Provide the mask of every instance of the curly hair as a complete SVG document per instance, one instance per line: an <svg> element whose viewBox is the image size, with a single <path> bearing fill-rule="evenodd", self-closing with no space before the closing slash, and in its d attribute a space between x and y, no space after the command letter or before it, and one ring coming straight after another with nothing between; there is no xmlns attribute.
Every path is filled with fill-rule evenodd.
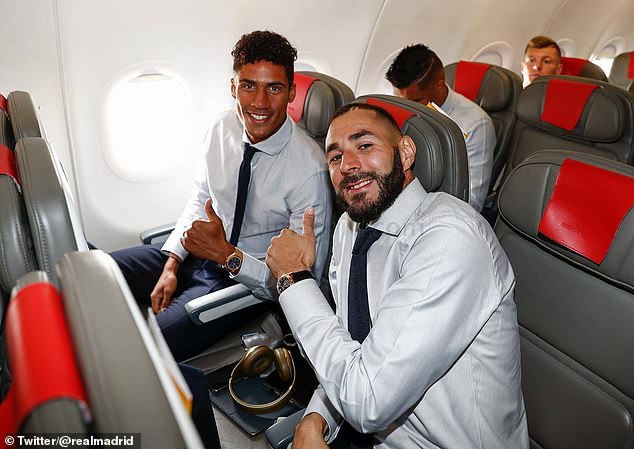
<svg viewBox="0 0 634 449"><path fill-rule="evenodd" d="M250 33L242 35L231 52L233 59L233 71L238 72L243 65L255 63L259 61L266 61L276 65L280 65L284 67L290 86L293 82L294 74L294 62L297 58L297 51L289 42L285 37L277 33L269 31L254 31Z"/></svg>
<svg viewBox="0 0 634 449"><path fill-rule="evenodd" d="M402 89L416 83L423 88L436 79L436 75L443 69L442 63L436 54L426 46L422 44L406 46L396 57L386 73L386 78L395 88Z"/></svg>

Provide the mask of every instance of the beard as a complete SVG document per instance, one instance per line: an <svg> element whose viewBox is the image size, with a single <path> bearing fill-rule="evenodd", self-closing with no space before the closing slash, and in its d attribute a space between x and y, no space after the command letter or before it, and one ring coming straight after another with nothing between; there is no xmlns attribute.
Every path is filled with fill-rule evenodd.
<svg viewBox="0 0 634 449"><path fill-rule="evenodd" d="M339 185L339 189L336 191L335 198L337 206L347 212L352 220L365 226L379 218L383 212L391 206L402 191L405 178L399 152L395 147L392 170L386 174L380 174L376 172L360 172L345 176ZM376 180L379 192L378 198L374 201L365 200L366 192L352 195L351 199L351 203L346 202L342 193L346 185L357 182L363 179L367 179Z"/></svg>

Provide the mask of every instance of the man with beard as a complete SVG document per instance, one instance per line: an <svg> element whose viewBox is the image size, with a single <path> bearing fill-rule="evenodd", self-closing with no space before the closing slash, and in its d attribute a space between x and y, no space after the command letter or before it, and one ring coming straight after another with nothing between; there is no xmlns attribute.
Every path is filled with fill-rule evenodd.
<svg viewBox="0 0 634 449"><path fill-rule="evenodd" d="M278 281L279 300L296 339L316 372L320 384L296 430L292 448L326 448L341 430L353 443L352 447L405 448L529 448L524 405L520 387L520 352L516 309L513 297L515 279L508 260L487 222L469 206L446 193L427 193L412 172L417 148L411 138L402 135L394 120L384 110L368 104L348 104L334 115L325 145L330 175L337 197L345 210L335 230L329 280L336 303L336 314L332 311L309 272L315 258L312 209L306 209L302 235L286 229L273 239L265 261Z"/></svg>

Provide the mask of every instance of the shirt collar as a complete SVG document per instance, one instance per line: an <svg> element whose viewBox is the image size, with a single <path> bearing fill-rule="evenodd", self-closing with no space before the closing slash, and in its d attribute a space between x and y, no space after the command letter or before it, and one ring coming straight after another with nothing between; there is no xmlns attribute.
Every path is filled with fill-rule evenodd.
<svg viewBox="0 0 634 449"><path fill-rule="evenodd" d="M454 109L456 105L457 97L456 93L451 87L447 86L448 90L448 94L444 102L441 106L441 107L445 112L449 113L449 110L453 110Z"/></svg>
<svg viewBox="0 0 634 449"><path fill-rule="evenodd" d="M285 145L287 144L291 137L293 128L291 120L287 114L286 119L280 128L275 133L264 140L252 145L258 150L269 155L274 155L280 152ZM243 128L242 142L251 144L245 128Z"/></svg>
<svg viewBox="0 0 634 449"><path fill-rule="evenodd" d="M427 193L419 181L416 177L399 195L391 206L385 210L376 222L369 224L369 226L387 234L398 236L411 216L426 197Z"/></svg>

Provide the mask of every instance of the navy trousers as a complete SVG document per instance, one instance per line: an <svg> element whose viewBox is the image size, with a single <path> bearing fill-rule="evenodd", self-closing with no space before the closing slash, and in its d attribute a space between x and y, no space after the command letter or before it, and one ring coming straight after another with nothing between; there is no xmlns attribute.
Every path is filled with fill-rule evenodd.
<svg viewBox="0 0 634 449"><path fill-rule="evenodd" d="M163 311L157 314L157 321L176 361L183 361L207 348L231 331L259 316L265 308L265 304L245 309L223 317L215 321L201 325L194 324L185 311L185 304L193 299L236 284L218 264L189 256L181 265L178 272L178 284L170 305ZM161 245L156 244L129 248L110 253L119 266L137 302L143 306L151 306L150 295L162 272L167 256L160 251Z"/></svg>

